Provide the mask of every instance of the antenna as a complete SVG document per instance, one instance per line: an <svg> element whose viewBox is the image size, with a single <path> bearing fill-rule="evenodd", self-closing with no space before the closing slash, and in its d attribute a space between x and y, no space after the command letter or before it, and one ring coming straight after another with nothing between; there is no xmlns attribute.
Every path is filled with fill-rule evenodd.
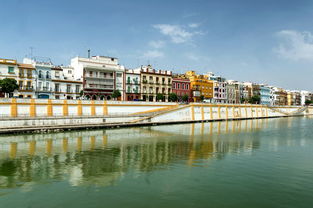
<svg viewBox="0 0 313 208"><path fill-rule="evenodd" d="M34 49L31 45L30 48L30 57L32 60L33 56L33 49Z"/></svg>
<svg viewBox="0 0 313 208"><path fill-rule="evenodd" d="M90 54L91 50L89 48L88 50L88 58L90 58Z"/></svg>

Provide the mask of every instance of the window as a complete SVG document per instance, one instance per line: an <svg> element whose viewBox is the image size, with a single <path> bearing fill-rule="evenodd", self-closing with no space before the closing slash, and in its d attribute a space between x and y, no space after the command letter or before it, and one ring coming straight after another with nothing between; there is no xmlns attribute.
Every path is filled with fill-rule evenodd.
<svg viewBox="0 0 313 208"><path fill-rule="evenodd" d="M49 79L50 79L50 72L48 70L46 73L46 78Z"/></svg>
<svg viewBox="0 0 313 208"><path fill-rule="evenodd" d="M27 81L27 89L31 89L31 81Z"/></svg>
<svg viewBox="0 0 313 208"><path fill-rule="evenodd" d="M55 77L58 78L59 78L60 74L59 71L56 71L55 73Z"/></svg>
<svg viewBox="0 0 313 208"><path fill-rule="evenodd" d="M72 70L68 70L68 74L72 74Z"/></svg>
<svg viewBox="0 0 313 208"><path fill-rule="evenodd" d="M71 93L71 85L67 85L67 93Z"/></svg>
<svg viewBox="0 0 313 208"><path fill-rule="evenodd" d="M55 92L59 92L60 90L59 84L55 84Z"/></svg>
<svg viewBox="0 0 313 208"><path fill-rule="evenodd" d="M127 83L130 83L130 77L127 77Z"/></svg>
<svg viewBox="0 0 313 208"><path fill-rule="evenodd" d="M14 73L14 67L10 66L8 68L8 73Z"/></svg>
<svg viewBox="0 0 313 208"><path fill-rule="evenodd" d="M22 89L23 85L23 81L19 81L19 89Z"/></svg>
<svg viewBox="0 0 313 208"><path fill-rule="evenodd" d="M42 78L42 71L40 69L38 77L41 78Z"/></svg>
<svg viewBox="0 0 313 208"><path fill-rule="evenodd" d="M117 73L117 75L116 73L117 77L122 77L122 73Z"/></svg>
<svg viewBox="0 0 313 208"><path fill-rule="evenodd" d="M76 85L75 91L76 93L80 93L80 85Z"/></svg>
<svg viewBox="0 0 313 208"><path fill-rule="evenodd" d="M42 82L38 82L38 85L39 91L42 87Z"/></svg>

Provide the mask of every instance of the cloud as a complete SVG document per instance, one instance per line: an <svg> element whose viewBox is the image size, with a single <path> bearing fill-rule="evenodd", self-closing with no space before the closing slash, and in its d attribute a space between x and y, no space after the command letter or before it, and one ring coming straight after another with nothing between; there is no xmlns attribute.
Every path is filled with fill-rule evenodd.
<svg viewBox="0 0 313 208"><path fill-rule="evenodd" d="M158 25L153 25L154 28L159 30L161 34L171 37L170 38L173 43L184 43L190 40L196 34L198 33L194 32L190 32L188 31L183 27L179 25L161 24L156 24Z"/></svg>
<svg viewBox="0 0 313 208"><path fill-rule="evenodd" d="M162 48L165 46L165 45L164 41L158 40L160 41L150 41L149 44L150 46L157 49Z"/></svg>
<svg viewBox="0 0 313 208"><path fill-rule="evenodd" d="M197 55L193 53L187 53L186 55L185 53L185 57L193 61L200 62L211 62L211 59L208 57L207 56Z"/></svg>
<svg viewBox="0 0 313 208"><path fill-rule="evenodd" d="M300 32L293 30L282 30L275 34L280 38L280 43L278 47L274 48L274 52L276 52L280 57L291 60L295 61L306 60L313 61L313 37L312 33L308 32Z"/></svg>
<svg viewBox="0 0 313 208"><path fill-rule="evenodd" d="M200 23L191 23L187 25L189 26L187 27L194 28L198 28L200 25Z"/></svg>
<svg viewBox="0 0 313 208"><path fill-rule="evenodd" d="M141 57L146 58L160 58L164 56L164 53L160 51L156 50L150 50L146 52L145 52L143 56Z"/></svg>

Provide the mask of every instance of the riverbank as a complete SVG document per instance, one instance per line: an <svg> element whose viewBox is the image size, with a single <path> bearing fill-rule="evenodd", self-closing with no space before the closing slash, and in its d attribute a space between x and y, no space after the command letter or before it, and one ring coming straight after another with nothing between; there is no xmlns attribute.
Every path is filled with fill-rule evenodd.
<svg viewBox="0 0 313 208"><path fill-rule="evenodd" d="M259 119L298 116L313 115L313 107L303 106L280 106L248 105L224 104L213 104L193 103L186 105L180 105L176 103L148 102L129 102L107 101L87 101L71 100L67 101L53 100L40 100L4 99L0 104L0 112L2 112L2 117L0 117L0 134L28 133L33 132L38 133L54 131L65 131L87 129L112 128L161 125L171 124L220 121L231 120Z"/></svg>

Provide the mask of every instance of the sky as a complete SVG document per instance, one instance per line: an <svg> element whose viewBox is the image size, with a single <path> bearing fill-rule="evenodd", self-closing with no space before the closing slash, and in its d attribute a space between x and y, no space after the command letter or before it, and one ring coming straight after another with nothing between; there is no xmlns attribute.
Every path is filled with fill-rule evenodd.
<svg viewBox="0 0 313 208"><path fill-rule="evenodd" d="M119 58L119 62L127 68L133 68L143 65L150 64L157 69L171 70L178 74L192 69L198 73L212 72L231 80L245 81L261 83L282 87L286 89L305 90L313 90L312 80L313 76L313 1L309 0L290 1L286 0L155 0L83 0L36 0L1 0L0 57L22 61L23 57L36 56L50 58L55 65L70 65L70 59L76 56L87 57L87 50L91 49L91 55L98 55L111 56Z"/></svg>

